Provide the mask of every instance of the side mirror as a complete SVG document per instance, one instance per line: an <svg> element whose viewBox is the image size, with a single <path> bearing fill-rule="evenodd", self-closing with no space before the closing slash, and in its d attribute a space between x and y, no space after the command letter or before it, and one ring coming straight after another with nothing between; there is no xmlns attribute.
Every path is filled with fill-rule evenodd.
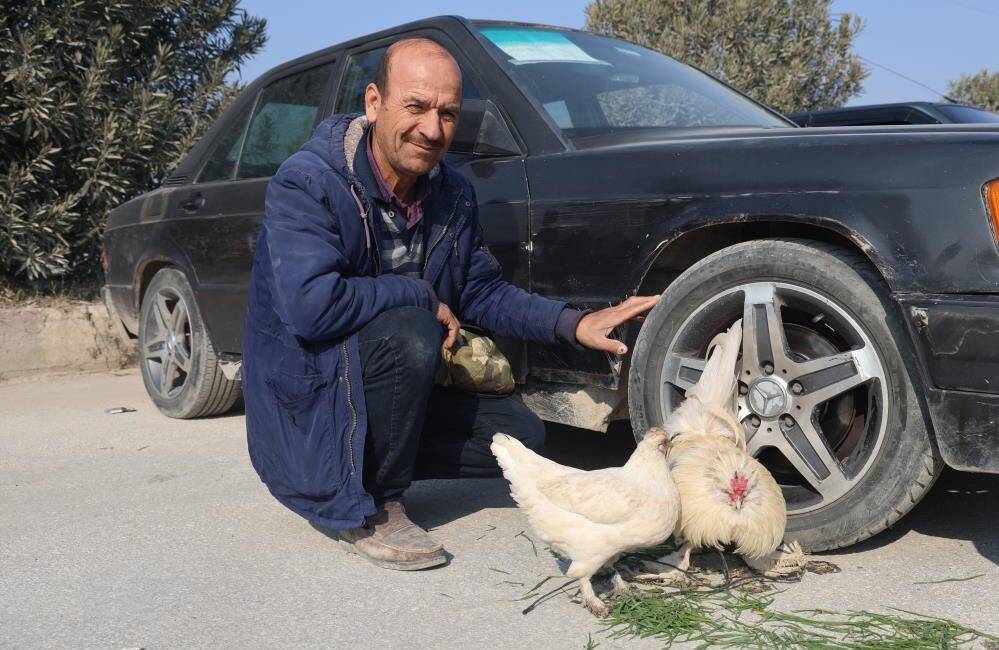
<svg viewBox="0 0 999 650"><path fill-rule="evenodd" d="M457 131L450 150L452 153L478 156L482 157L520 155L520 150L508 127L493 102L487 99L465 99L463 103Z"/></svg>

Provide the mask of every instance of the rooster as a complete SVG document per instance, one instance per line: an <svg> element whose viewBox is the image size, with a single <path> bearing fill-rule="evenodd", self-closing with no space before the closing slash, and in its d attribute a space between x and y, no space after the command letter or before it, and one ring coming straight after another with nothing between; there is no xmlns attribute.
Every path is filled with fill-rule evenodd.
<svg viewBox="0 0 999 650"><path fill-rule="evenodd" d="M780 488L768 471L746 451L745 432L736 417L736 364L741 345L742 323L740 319L729 330L718 335L711 342L707 361L700 379L686 394L686 400L668 417L665 427L670 434L668 460L681 499L681 514L675 537L683 543L677 551L660 559L659 563L674 566L670 571L640 577L670 580L682 578L689 566L691 550L707 547L719 548L730 543L751 568L771 575L793 572L805 561L800 548L795 543L779 551L786 525L785 502Z"/></svg>
<svg viewBox="0 0 999 650"><path fill-rule="evenodd" d="M588 471L567 467L541 457L510 436L495 434L491 449L511 486L511 494L520 507L524 510L533 529L551 549L572 562L565 573L571 578L577 578L584 606L597 616L607 616L607 605L594 592L590 578L607 564L613 565L622 553L660 544L672 534L679 512L679 495L671 477L665 454L669 436L661 429L649 429L625 466ZM628 590L628 586L615 569L612 579L615 593Z"/></svg>

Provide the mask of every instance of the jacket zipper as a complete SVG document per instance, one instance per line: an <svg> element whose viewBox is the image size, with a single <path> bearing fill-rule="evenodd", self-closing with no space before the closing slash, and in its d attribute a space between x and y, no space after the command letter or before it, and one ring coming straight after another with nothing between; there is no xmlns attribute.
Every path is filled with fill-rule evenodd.
<svg viewBox="0 0 999 650"><path fill-rule="evenodd" d="M348 439L348 450L350 458L351 470L352 474L356 473L356 470L353 447L353 439L357 426L357 413L352 398L352 387L349 376L350 368L349 356L347 348L347 341L342 342L342 352L345 365L344 376L347 387L347 401L349 409L351 413L351 427Z"/></svg>
<svg viewBox="0 0 999 650"><path fill-rule="evenodd" d="M463 195L463 192L459 192L445 225L440 234L433 243L432 243L425 256L423 271L424 275L429 265L430 259L435 248L444 238L457 210L460 201Z"/></svg>
<svg viewBox="0 0 999 650"><path fill-rule="evenodd" d="M378 240L374 233L374 226L370 223L368 211L365 210L356 190L352 184L348 187L357 205L364 228L367 249L372 258L372 261L375 269L374 276L380 275L380 253ZM372 254L372 247L374 251Z"/></svg>

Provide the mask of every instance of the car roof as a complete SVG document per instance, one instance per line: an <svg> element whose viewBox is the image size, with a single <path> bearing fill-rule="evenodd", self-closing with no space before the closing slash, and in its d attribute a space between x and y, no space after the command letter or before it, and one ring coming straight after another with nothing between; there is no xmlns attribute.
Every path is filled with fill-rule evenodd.
<svg viewBox="0 0 999 650"><path fill-rule="evenodd" d="M364 35L305 54L269 69L253 80L252 85L261 80L281 76L285 72L296 68L313 60L340 50L348 49L404 31L421 28L431 27L445 30L449 27L453 28L457 25L463 25L471 31L473 27L499 26L540 28L572 32L584 31L578 29L534 23L480 19L470 19L457 15L440 15L409 22Z"/></svg>

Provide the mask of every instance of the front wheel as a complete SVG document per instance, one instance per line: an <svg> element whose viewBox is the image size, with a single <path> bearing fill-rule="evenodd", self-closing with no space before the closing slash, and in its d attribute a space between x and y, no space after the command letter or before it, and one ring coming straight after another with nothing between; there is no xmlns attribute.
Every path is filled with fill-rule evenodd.
<svg viewBox="0 0 999 650"><path fill-rule="evenodd" d="M240 397L240 382L227 379L222 372L189 284L183 273L176 269L166 268L157 272L144 295L140 312L139 329L140 369L147 392L160 411L169 417L185 419L225 413L233 407Z"/></svg>
<svg viewBox="0 0 999 650"><path fill-rule="evenodd" d="M629 402L636 435L663 423L700 375L710 339L742 317L744 330L739 373L739 418L746 432L750 452L763 463L782 487L788 509L787 538L799 541L806 550L828 550L852 544L882 531L915 505L932 484L943 466L928 434L910 374L898 347L905 330L893 311L883 280L865 258L844 248L803 240L762 240L740 244L721 250L691 267L672 283L645 323L636 342L629 381Z"/></svg>

